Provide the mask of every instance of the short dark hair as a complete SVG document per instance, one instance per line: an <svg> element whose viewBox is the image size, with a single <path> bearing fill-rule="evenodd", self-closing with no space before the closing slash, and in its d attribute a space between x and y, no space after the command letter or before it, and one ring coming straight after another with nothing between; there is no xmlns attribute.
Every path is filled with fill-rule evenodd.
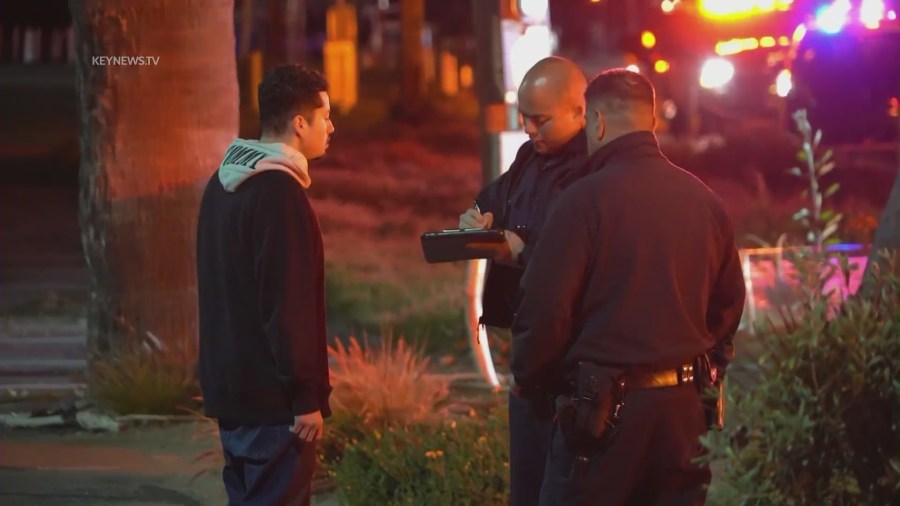
<svg viewBox="0 0 900 506"><path fill-rule="evenodd" d="M642 103L655 108L655 89L649 80L642 74L625 69L616 68L604 71L593 78L588 85L585 92L585 101L589 104L595 101L603 101L614 109L633 103Z"/></svg>
<svg viewBox="0 0 900 506"><path fill-rule="evenodd" d="M319 72L300 65L293 64L276 67L266 74L258 89L258 96L261 131L267 133L283 133L291 119L298 114L309 120L312 113L315 109L324 106L319 93L328 89L328 83L324 76Z"/></svg>

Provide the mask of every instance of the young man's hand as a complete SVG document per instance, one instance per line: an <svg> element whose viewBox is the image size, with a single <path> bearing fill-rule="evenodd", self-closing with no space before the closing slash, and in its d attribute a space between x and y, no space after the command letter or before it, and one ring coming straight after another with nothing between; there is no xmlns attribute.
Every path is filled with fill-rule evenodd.
<svg viewBox="0 0 900 506"><path fill-rule="evenodd" d="M299 439L309 442L313 442L319 438L324 434L324 421L320 411L295 416L291 431L298 435Z"/></svg>

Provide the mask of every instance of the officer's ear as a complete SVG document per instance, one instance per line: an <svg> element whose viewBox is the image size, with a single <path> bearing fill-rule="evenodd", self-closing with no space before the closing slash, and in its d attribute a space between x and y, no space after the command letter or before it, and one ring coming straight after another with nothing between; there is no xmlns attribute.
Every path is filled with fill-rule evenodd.
<svg viewBox="0 0 900 506"><path fill-rule="evenodd" d="M597 126L596 132L594 133L596 140L602 140L605 136L606 128L606 124L605 115L601 112L600 108L597 108L593 111L596 116Z"/></svg>

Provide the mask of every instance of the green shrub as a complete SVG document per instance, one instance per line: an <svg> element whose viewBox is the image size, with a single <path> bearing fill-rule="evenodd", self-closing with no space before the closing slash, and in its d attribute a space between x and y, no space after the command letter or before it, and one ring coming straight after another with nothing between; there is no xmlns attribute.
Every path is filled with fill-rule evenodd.
<svg viewBox="0 0 900 506"><path fill-rule="evenodd" d="M385 333L376 346L362 345L352 336L347 347L338 341L329 349L331 382L334 389L331 396L332 416L326 422L325 435L319 443L320 475L333 477L337 466L343 457L345 449L388 427L403 426L418 422L439 423L446 415L445 404L450 390L446 379L429 374L429 359L422 355L420 348L408 345L402 338L395 342L390 333Z"/></svg>
<svg viewBox="0 0 900 506"><path fill-rule="evenodd" d="M761 330L759 338L765 348L758 361L760 371L755 386L729 394L731 418L740 422L723 432L711 432L703 439L711 461L724 465L724 475L712 486L709 503L728 505L838 505L898 504L900 497L900 298L900 279L886 273L879 281L878 295L865 299L853 297L837 305L827 296L819 296L821 284L806 285L806 303L783 311L782 324ZM808 262L796 262L801 279L822 279L824 269Z"/></svg>
<svg viewBox="0 0 900 506"><path fill-rule="evenodd" d="M495 409L486 420L470 419L448 422L441 425L417 424L405 427L393 427L381 432L377 432L347 448L341 461L336 468L336 479L340 503L347 505L403 505L456 506L473 505L484 506L508 504L508 460L507 422L505 409Z"/></svg>
<svg viewBox="0 0 900 506"><path fill-rule="evenodd" d="M325 429L323 437L318 441L317 449L320 465L317 469L317 473L324 476L328 475L334 477L334 470L342 458L346 449L365 438L371 430L369 423L360 415L339 409L336 409L331 416L325 422Z"/></svg>
<svg viewBox="0 0 900 506"><path fill-rule="evenodd" d="M88 393L101 406L120 414L184 414L184 409L196 406L200 393L199 383L196 374L197 344L191 339L185 339L181 342L166 346L149 332L141 342L132 338L122 339L125 343L106 353L98 355L91 365L88 378Z"/></svg>

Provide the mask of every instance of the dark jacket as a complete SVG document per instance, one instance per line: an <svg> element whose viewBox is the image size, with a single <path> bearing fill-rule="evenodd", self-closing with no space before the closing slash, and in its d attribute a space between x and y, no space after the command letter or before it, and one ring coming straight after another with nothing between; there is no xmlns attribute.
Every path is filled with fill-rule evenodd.
<svg viewBox="0 0 900 506"><path fill-rule="evenodd" d="M519 256L519 267L513 267L491 262L486 276L483 294L483 313L480 319L480 324L508 329L512 325L522 273L534 250L548 209L561 190L583 175L587 153L586 135L582 131L552 155L540 155L534 149L531 140L522 145L508 171L483 189L476 199L483 213L490 212L494 214L493 227L515 231L521 236L525 243L524 249Z"/></svg>
<svg viewBox="0 0 900 506"><path fill-rule="evenodd" d="M226 192L215 173L210 180L203 195L198 224L197 256L200 326L199 374L203 391L206 416L241 425L265 425L291 423L295 415L321 410L324 417L330 415L328 397L330 390L326 344L324 288L324 254L318 221L305 191L290 175L279 171L269 171L252 176L232 193Z"/></svg>
<svg viewBox="0 0 900 506"><path fill-rule="evenodd" d="M544 375L552 371L569 370L579 361L592 361L602 365L660 369L678 366L713 348L715 365L724 369L732 356L732 340L739 323L745 299L745 287L732 225L717 196L696 177L670 163L660 152L654 135L648 131L625 135L597 151L588 162L594 171L565 190L543 228L542 236L525 275L522 302L513 327L513 372L520 385L553 384Z"/></svg>

